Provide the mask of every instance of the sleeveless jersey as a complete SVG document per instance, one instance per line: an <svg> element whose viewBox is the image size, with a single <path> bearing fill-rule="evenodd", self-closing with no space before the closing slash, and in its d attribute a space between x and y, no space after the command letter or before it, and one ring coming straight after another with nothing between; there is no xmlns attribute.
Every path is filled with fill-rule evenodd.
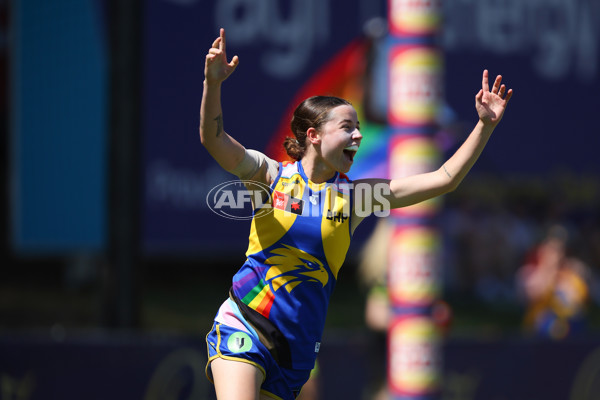
<svg viewBox="0 0 600 400"><path fill-rule="evenodd" d="M252 222L246 261L234 277L231 294L243 313L245 318L265 334L267 342L274 341L272 352L283 367L298 369L312 369L318 353L330 296L334 288L339 270L343 263L351 241L350 223L352 211L352 192L348 178L338 172L329 182L318 184L309 181L300 162L279 164L279 174L271 186L271 197L264 208L255 210Z"/></svg>

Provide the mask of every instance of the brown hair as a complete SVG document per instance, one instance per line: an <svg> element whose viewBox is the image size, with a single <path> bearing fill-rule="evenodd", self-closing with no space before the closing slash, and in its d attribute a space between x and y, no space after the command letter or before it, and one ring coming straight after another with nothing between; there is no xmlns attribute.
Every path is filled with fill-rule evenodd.
<svg viewBox="0 0 600 400"><path fill-rule="evenodd" d="M292 158L298 161L303 157L306 150L306 144L307 130L312 127L319 130L322 125L329 121L330 117L330 111L335 108L342 105L353 105L348 101L339 97L329 96L314 96L306 99L295 109L291 122L291 130L296 138L288 137L285 138L283 145L288 155Z"/></svg>

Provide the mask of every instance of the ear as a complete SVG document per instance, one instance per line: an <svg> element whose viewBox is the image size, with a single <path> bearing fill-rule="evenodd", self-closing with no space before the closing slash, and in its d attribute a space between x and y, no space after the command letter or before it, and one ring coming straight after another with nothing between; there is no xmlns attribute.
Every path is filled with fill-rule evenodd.
<svg viewBox="0 0 600 400"><path fill-rule="evenodd" d="M307 130L307 140L314 145L319 144L320 144L321 138L320 133L314 128L312 127Z"/></svg>

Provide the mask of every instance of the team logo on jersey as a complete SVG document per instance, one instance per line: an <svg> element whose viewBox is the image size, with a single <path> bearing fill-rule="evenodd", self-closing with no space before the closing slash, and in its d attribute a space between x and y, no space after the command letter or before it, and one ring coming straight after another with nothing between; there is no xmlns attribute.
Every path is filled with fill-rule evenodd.
<svg viewBox="0 0 600 400"><path fill-rule="evenodd" d="M305 282L310 282L319 283L324 287L327 283L329 279L328 273L321 262L317 258L302 250L284 244L284 247L278 248L271 251L272 256L266 260L266 264L271 266L266 275L266 280L274 291L276 291L283 286L289 293L299 284Z"/></svg>

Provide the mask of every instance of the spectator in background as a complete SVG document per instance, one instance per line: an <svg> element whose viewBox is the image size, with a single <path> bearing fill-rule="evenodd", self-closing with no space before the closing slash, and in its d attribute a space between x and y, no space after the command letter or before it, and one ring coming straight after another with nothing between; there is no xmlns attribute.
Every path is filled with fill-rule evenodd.
<svg viewBox="0 0 600 400"><path fill-rule="evenodd" d="M553 226L548 231L541 243L532 251L526 263L517 273L517 286L527 305L524 323L526 330L540 336L558 340L573 336L583 331L585 323L586 308L589 296L589 271L586 265L580 260L567 254L567 248L569 240L568 231L562 226Z"/></svg>

